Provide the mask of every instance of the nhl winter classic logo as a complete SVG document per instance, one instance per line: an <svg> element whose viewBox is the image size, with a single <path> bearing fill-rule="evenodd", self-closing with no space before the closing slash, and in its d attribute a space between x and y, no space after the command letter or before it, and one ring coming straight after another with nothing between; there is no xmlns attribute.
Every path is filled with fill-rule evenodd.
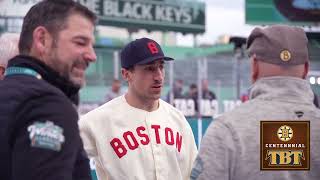
<svg viewBox="0 0 320 180"><path fill-rule="evenodd" d="M52 122L51 121L48 121L44 122L35 122L31 125L28 127L29 137L31 141L31 146L33 147L49 149L56 151L60 151L61 149L62 143L64 143L65 139L64 135L63 134L63 129Z"/></svg>
<svg viewBox="0 0 320 180"><path fill-rule="evenodd" d="M310 170L310 121L261 121L260 126L260 141L261 153L260 151L261 170Z"/></svg>

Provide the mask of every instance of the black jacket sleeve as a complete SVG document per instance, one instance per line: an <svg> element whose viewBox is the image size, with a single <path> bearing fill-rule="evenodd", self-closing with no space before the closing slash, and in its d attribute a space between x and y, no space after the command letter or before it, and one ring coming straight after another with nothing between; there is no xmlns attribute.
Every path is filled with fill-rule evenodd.
<svg viewBox="0 0 320 180"><path fill-rule="evenodd" d="M11 137L12 151L12 174L13 180L19 180L23 179L28 180L67 180L76 179L87 180L91 179L88 159L84 153L83 146L80 137L77 123L78 117L77 113L68 99L64 96L53 94L31 99L22 104L16 114L16 121L14 124L14 132Z"/></svg>

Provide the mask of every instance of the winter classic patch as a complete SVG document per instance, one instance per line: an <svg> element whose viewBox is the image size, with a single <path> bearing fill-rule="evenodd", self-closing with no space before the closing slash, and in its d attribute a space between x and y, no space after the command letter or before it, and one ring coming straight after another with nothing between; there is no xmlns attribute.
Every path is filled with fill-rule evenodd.
<svg viewBox="0 0 320 180"><path fill-rule="evenodd" d="M62 143L64 143L65 139L64 135L63 134L63 129L52 122L51 121L47 121L45 122L35 122L31 125L28 127L29 137L31 141L31 146L34 147L48 149L56 151L60 151Z"/></svg>

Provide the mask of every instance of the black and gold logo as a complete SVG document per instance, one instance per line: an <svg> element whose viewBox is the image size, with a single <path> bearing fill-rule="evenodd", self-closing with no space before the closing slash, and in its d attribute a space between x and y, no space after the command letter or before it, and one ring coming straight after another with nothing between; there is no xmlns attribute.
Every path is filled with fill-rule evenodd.
<svg viewBox="0 0 320 180"><path fill-rule="evenodd" d="M280 56L281 60L286 62L290 60L291 59L291 55L290 51L286 50L282 50L280 53Z"/></svg>
<svg viewBox="0 0 320 180"><path fill-rule="evenodd" d="M260 126L260 139L261 153L260 151L261 170L310 170L310 121L261 121Z"/></svg>
<svg viewBox="0 0 320 180"><path fill-rule="evenodd" d="M290 140L293 136L293 131L291 127L286 125L284 125L280 127L277 132L278 138L282 141L286 142Z"/></svg>

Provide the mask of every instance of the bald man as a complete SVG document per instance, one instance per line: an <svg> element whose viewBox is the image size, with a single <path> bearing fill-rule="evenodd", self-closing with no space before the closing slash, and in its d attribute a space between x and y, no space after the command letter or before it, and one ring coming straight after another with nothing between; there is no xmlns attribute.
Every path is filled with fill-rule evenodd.
<svg viewBox="0 0 320 180"><path fill-rule="evenodd" d="M2 80L4 75L5 70L7 66L8 61L12 58L18 54L18 48L19 34L13 33L5 33L0 36L0 80Z"/></svg>
<svg viewBox="0 0 320 180"><path fill-rule="evenodd" d="M12 58L18 54L18 46L19 36L18 34L10 33L5 33L0 36L0 80L2 80L3 79L5 70L7 66L8 61Z"/></svg>
<svg viewBox="0 0 320 180"><path fill-rule="evenodd" d="M313 103L314 96L309 83L306 79L309 67L309 59L307 45L308 41L303 29L282 25L275 25L263 29L255 27L248 39L247 46L251 64L251 77L253 85L250 89L250 100L230 112L224 114L215 120L208 129L202 141L199 152L192 171L191 179L206 180L206 179L231 180L318 180L320 176L320 130L320 112Z"/></svg>

